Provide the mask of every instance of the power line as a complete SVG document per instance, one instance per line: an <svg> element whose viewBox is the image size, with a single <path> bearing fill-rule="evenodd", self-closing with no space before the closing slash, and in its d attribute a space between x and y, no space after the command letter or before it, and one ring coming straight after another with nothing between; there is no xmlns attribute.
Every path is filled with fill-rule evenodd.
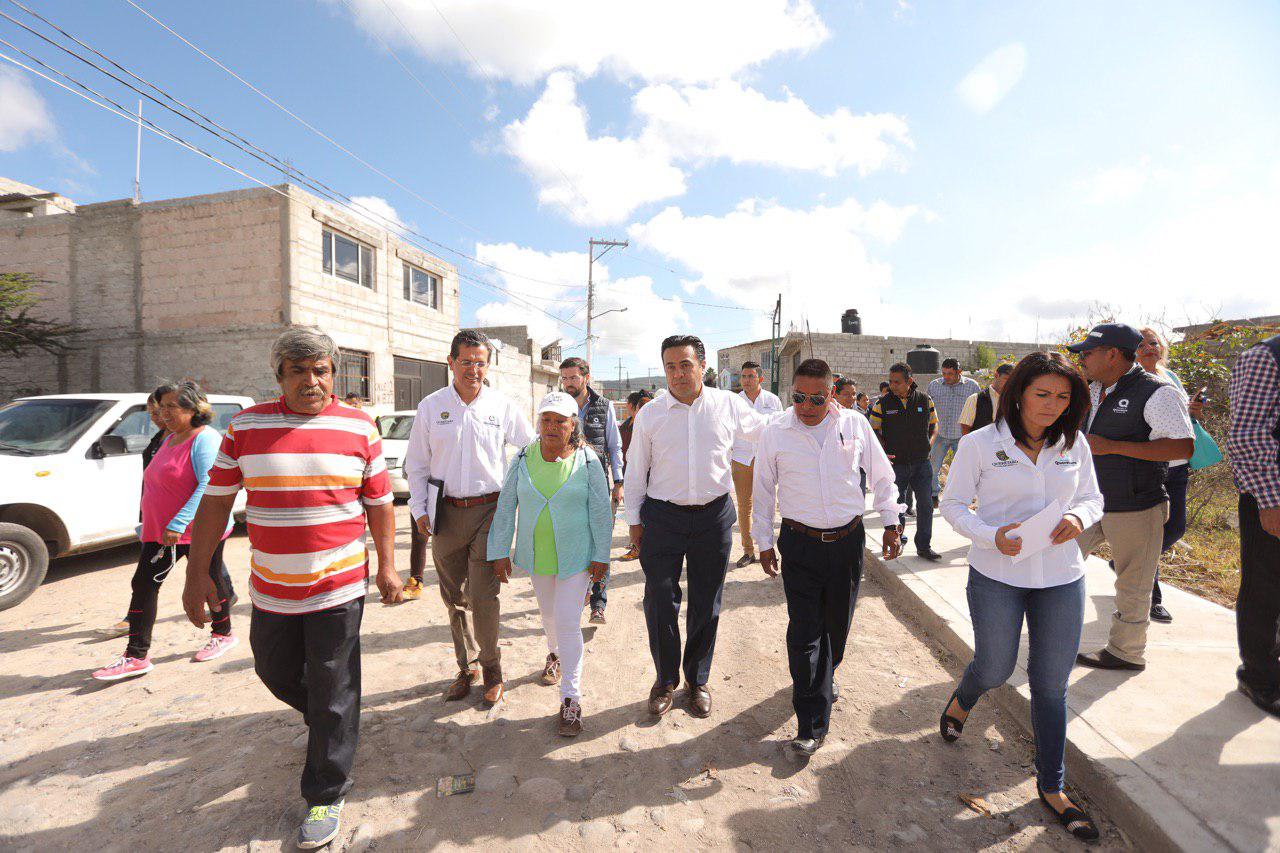
<svg viewBox="0 0 1280 853"><path fill-rule="evenodd" d="M541 284L570 288L583 286L537 278L503 268L456 249L378 213L253 143L172 95L159 86L134 73L117 62L71 34L43 16L31 10L16 0L8 1L48 25L69 40L100 57L126 74L197 116L206 123L229 134L255 150L249 150L133 85L72 50L2 12L0 16L160 106L270 167L293 177L323 197L345 206L359 208L359 213L389 229L409 233L433 246L491 270ZM50 66L31 54L7 42L3 43L50 71L83 87L79 81Z"/></svg>
<svg viewBox="0 0 1280 853"><path fill-rule="evenodd" d="M0 58L118 116L131 124L141 123L150 131L242 176L251 181L285 198L290 198L289 194L226 162L151 121L131 113L122 105L70 75L57 70L4 41L0 40L4 44L74 84L88 93L80 92L52 77L1 51ZM459 276L496 292L518 299L512 293L497 285L465 275L459 270ZM557 321L581 330L581 328L530 303L525 303L525 307L538 311Z"/></svg>

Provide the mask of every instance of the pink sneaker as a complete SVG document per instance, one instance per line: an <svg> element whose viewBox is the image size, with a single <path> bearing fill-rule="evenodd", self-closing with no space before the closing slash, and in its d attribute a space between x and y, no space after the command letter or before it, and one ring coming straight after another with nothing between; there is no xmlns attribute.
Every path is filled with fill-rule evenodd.
<svg viewBox="0 0 1280 853"><path fill-rule="evenodd" d="M111 664L92 673L92 678L102 681L113 681L142 675L148 673L154 668L149 656L141 659L123 656Z"/></svg>
<svg viewBox="0 0 1280 853"><path fill-rule="evenodd" d="M208 643L194 655L195 662L206 662L217 658L238 645L238 639L233 635L222 635L214 633L210 637Z"/></svg>

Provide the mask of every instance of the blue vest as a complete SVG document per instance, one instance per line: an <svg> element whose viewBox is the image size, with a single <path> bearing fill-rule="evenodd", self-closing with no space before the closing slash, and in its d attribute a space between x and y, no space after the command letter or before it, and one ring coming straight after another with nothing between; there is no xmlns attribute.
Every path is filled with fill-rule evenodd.
<svg viewBox="0 0 1280 853"><path fill-rule="evenodd" d="M1142 460L1117 454L1093 456L1099 486L1104 498L1104 511L1109 512L1125 512L1146 510L1168 500L1165 484L1168 471L1168 463ZM1144 416L1145 405L1152 395L1167 383L1136 365L1119 380L1111 393L1106 395L1093 418L1087 433L1118 441L1145 442L1150 440L1151 429Z"/></svg>

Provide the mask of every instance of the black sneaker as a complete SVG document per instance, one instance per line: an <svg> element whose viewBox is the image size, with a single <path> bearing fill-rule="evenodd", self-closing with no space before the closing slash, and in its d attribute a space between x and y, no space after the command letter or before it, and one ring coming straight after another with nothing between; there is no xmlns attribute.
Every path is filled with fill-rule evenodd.
<svg viewBox="0 0 1280 853"><path fill-rule="evenodd" d="M806 756L811 756L815 754L822 745L825 737L809 738L796 737L790 743L792 751L798 754Z"/></svg>
<svg viewBox="0 0 1280 853"><path fill-rule="evenodd" d="M757 561L757 557L753 554L744 553L735 563L736 568L743 568Z"/></svg>
<svg viewBox="0 0 1280 853"><path fill-rule="evenodd" d="M299 849L313 849L326 845L336 837L340 830L340 819L344 801L339 800L333 804L310 807L307 817L299 827L296 844Z"/></svg>

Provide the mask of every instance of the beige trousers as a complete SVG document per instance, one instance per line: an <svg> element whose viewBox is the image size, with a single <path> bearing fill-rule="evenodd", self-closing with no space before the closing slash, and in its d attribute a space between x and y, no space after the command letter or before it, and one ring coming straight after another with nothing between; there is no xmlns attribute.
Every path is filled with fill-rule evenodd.
<svg viewBox="0 0 1280 853"><path fill-rule="evenodd" d="M492 563L486 560L487 538L497 503L465 508L454 507L441 501L440 515L431 542L441 596L448 611L450 629L460 672L466 670L477 658L482 666L493 666L500 662L498 635L500 615L499 594L500 584L493 571ZM468 610L472 616L468 625Z"/></svg>
<svg viewBox="0 0 1280 853"><path fill-rule="evenodd" d="M1104 513L1101 521L1088 528L1077 540L1085 557L1104 540L1110 546L1116 575L1114 609L1107 650L1120 659L1136 664L1145 664L1145 651L1153 585L1158 566L1164 523L1168 517L1169 505L1166 501L1145 511Z"/></svg>
<svg viewBox="0 0 1280 853"><path fill-rule="evenodd" d="M754 463L750 465L743 465L735 461L731 461L731 470L735 493L739 529L744 555L754 555L756 551L755 545L751 537L751 515L753 506L752 498Z"/></svg>

